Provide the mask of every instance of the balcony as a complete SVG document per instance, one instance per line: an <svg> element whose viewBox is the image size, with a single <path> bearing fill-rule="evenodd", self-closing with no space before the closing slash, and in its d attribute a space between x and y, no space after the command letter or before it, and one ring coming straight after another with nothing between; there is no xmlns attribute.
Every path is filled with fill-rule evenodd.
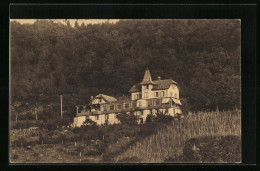
<svg viewBox="0 0 260 171"><path fill-rule="evenodd" d="M101 106L101 111L96 109L95 111L90 112L89 110L87 111L82 111L76 115L78 116L82 116L93 115L102 114L117 113L121 113L134 111L139 110L143 110L148 109L146 110L157 109L164 109L169 108L175 106L172 101L173 98L171 97L166 97L162 98L156 98L143 100L142 103L147 103L142 105L144 106L136 106L137 102L136 100L132 101L133 100L129 100L122 102L116 102L103 104L103 106ZM124 104L129 104L127 108L125 108ZM110 108L110 106L115 106L112 108Z"/></svg>

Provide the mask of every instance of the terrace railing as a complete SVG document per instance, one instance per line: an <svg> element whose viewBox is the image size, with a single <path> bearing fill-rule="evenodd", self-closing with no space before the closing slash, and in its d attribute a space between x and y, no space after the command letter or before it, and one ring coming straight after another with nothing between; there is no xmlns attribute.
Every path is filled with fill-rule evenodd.
<svg viewBox="0 0 260 171"><path fill-rule="evenodd" d="M173 97L165 97L163 98L142 99L139 100L142 100L142 103L146 103L145 105L141 105L141 107L138 103L138 100L134 100L116 101L118 102L100 104L100 109L94 111L84 110L78 113L77 116L92 115L102 114L113 113L127 112L141 110L147 109L149 110L154 109L169 108L175 105L172 102ZM169 101L166 100L169 99Z"/></svg>

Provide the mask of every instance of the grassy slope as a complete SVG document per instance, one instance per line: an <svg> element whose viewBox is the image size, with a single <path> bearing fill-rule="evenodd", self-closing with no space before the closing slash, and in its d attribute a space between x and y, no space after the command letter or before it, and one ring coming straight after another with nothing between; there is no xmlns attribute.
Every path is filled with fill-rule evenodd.
<svg viewBox="0 0 260 171"><path fill-rule="evenodd" d="M124 162L127 158L127 162L131 158L135 158L139 159L139 162L152 163L159 163L170 157L178 158L178 157L182 156L182 152L185 145L185 142L192 138L199 138L207 136L225 136L232 135L236 136L241 137L241 114L239 111L235 111L231 112L227 111L228 112L218 112L198 113L193 115L189 115L179 122L174 122L166 128L151 136L150 136L139 142L133 147L117 157L117 162ZM134 160L131 162L135 162Z"/></svg>

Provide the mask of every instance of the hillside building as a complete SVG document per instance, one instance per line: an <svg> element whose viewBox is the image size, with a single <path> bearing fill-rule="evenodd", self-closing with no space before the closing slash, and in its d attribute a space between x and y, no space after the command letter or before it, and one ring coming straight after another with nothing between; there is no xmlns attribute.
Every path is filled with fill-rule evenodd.
<svg viewBox="0 0 260 171"><path fill-rule="evenodd" d="M146 69L143 80L140 83L133 85L129 91L132 94L130 99L119 100L113 97L104 94L100 94L95 97L91 99L90 105L80 105L76 106L77 111L77 115L74 119L74 126L80 127L84 123L87 118L97 123L97 125L101 125L106 123L111 124L116 124L120 123L116 116L117 114L124 113L126 114L132 112L137 116L139 124L146 122L146 119L149 114L155 115L160 112L169 115L174 116L181 113L180 107L181 103L179 99L179 90L178 85L174 80L168 79L162 80L159 76L158 79L153 81L150 73L149 69Z"/></svg>

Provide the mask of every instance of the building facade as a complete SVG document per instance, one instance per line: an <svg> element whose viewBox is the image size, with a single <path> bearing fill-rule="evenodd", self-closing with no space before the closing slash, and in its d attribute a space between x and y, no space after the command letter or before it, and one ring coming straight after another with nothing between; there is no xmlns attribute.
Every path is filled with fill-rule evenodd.
<svg viewBox="0 0 260 171"><path fill-rule="evenodd" d="M73 125L79 127L88 119L89 119L97 123L97 125L108 124L117 124L121 122L115 117L119 114L127 114L133 112L137 116L139 124L146 122L146 119L149 114L154 115L158 113L162 113L166 115L174 116L182 113L180 109L181 103L179 99L179 90L178 85L174 80L168 79L162 80L159 76L158 79L153 81L150 73L149 69L146 69L143 80L140 83L133 85L129 91L131 94L131 98L127 99L119 100L111 96L100 94L95 97L91 99L90 105L80 105L76 106L77 110L77 114L74 120Z"/></svg>

